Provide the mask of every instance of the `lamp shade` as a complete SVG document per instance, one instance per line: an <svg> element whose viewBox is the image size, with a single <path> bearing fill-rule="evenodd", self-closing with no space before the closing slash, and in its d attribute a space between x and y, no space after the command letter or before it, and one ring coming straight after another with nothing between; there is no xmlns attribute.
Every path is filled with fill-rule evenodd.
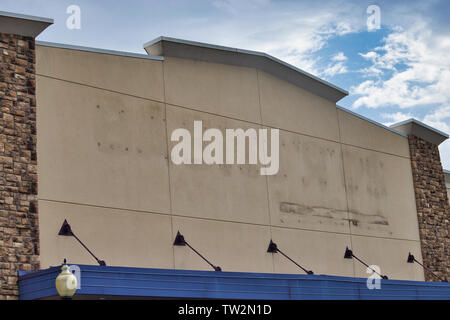
<svg viewBox="0 0 450 320"><path fill-rule="evenodd" d="M59 295L63 298L69 299L73 297L77 289L77 278L70 272L69 268L66 264L62 266L62 271L58 276L56 279L55 285Z"/></svg>

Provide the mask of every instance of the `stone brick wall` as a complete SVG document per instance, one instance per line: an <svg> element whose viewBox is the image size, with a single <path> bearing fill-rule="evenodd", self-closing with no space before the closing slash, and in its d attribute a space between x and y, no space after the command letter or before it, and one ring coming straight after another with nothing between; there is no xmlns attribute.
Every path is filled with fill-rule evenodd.
<svg viewBox="0 0 450 320"><path fill-rule="evenodd" d="M412 169L414 184L422 249L423 261L424 265L429 268L438 275L449 280L450 264L449 207L448 197L445 182L445 178L440 158L438 146L413 135L409 135L409 143L411 155ZM425 275L427 281L439 281L437 278L426 272Z"/></svg>
<svg viewBox="0 0 450 320"><path fill-rule="evenodd" d="M16 35L0 33L0 183L0 300L18 299L17 271L22 270L30 271L39 269L39 254L37 200L37 167L36 144L36 111L35 88L35 42L33 38L24 37Z"/></svg>

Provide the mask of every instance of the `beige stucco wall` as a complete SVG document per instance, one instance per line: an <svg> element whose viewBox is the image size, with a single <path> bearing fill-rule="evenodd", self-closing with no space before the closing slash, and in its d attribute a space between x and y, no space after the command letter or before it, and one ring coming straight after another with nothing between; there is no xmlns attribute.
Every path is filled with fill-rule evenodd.
<svg viewBox="0 0 450 320"><path fill-rule="evenodd" d="M405 262L408 252L421 256L407 139L339 109L331 102L255 69L172 58L160 61L37 46L37 75L39 186L39 206L42 267L57 265L66 257L71 263L92 264L96 262L71 238L56 236L64 219L68 219L77 235L102 259L110 265L125 266L211 270L207 265L187 248L171 246L178 229L194 247L226 271L302 273L296 266L281 257L266 252L270 239L274 240L282 250L318 274L366 276L364 267L355 261L342 258L347 246L368 263L379 265L383 273L395 279L424 280L422 270ZM259 166L174 166L168 156L174 143L170 141L171 132L178 128L193 129L193 120L202 120L205 128L280 128L280 170L278 175L266 177L259 174Z"/></svg>

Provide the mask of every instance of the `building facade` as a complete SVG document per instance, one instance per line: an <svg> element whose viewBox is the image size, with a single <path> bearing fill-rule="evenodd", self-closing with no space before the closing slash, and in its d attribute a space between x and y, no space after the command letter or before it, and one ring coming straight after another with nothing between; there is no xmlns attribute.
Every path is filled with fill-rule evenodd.
<svg viewBox="0 0 450 320"><path fill-rule="evenodd" d="M35 37L52 22L46 19L3 13L0 17L0 102L0 206L1 298L18 298L18 271L37 271L60 265L65 257L71 264L94 265L96 260L72 237L63 237L58 234L65 220L73 231L96 256L111 266L181 270L211 270L210 266L191 250L172 245L179 231L192 246L225 271L282 274L299 274L299 268L279 255L266 252L270 241L316 274L347 277L367 277L366 268L357 261L343 258L347 246L362 260L379 267L392 280L437 281L418 265L406 263L409 253L440 277L449 276L448 196L437 146L449 136L414 120L388 128L337 106L337 102L347 95L345 91L265 54L162 37L145 45L148 56L34 41ZM181 128L194 132L194 121L202 121L203 129L279 129L279 173L264 177L256 165L174 165L170 154L176 144L171 138L174 131Z"/></svg>

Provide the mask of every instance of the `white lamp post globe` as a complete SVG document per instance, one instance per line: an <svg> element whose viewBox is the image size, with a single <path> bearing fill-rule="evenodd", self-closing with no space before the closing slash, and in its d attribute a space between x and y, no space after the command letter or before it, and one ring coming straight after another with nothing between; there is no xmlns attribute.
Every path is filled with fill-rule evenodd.
<svg viewBox="0 0 450 320"><path fill-rule="evenodd" d="M59 295L64 299L71 299L74 295L77 289L77 278L70 272L69 268L70 267L65 264L61 267L62 271L58 276L56 279L55 284Z"/></svg>

